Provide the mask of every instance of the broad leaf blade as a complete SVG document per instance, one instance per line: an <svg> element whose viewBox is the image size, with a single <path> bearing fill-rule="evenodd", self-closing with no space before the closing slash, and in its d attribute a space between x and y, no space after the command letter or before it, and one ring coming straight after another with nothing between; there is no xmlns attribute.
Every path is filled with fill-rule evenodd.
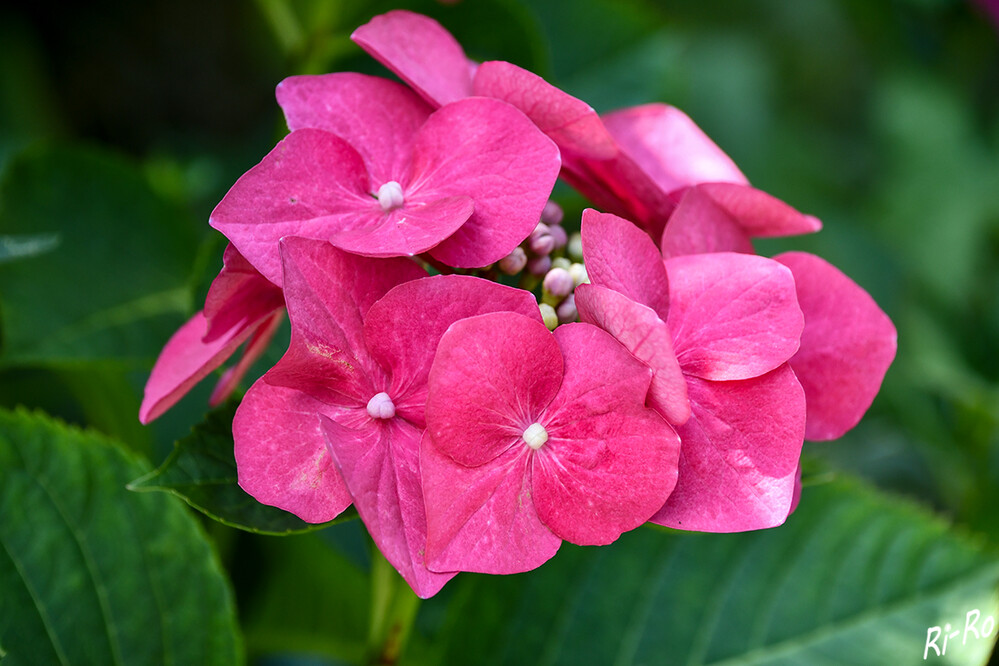
<svg viewBox="0 0 999 666"><path fill-rule="evenodd" d="M943 522L920 509L847 481L806 488L800 507L784 526L772 530L740 534L692 534L644 528L624 535L616 544L601 549L566 547L543 568L526 576L478 578L451 610L446 662L570 664L574 663L799 664L847 663L856 664L911 663L921 662L929 628L948 624L963 630L967 612L978 609L982 619L999 614L999 557L952 531ZM937 663L968 664L985 663L996 639L995 631L987 638L952 639L944 656L929 655Z"/></svg>
<svg viewBox="0 0 999 666"><path fill-rule="evenodd" d="M191 515L172 499L155 495L136 495L125 490L127 480L142 472L144 465L101 436L74 430L40 415L0 411L0 570L0 643L7 652L3 664L231 664L240 662L242 656L231 593L216 558Z"/></svg>
<svg viewBox="0 0 999 666"><path fill-rule="evenodd" d="M178 441L172 453L159 468L129 484L129 489L139 491L158 490L173 493L210 517L227 525L252 532L281 535L318 529L331 523L315 524L307 523L290 513L274 507L261 504L238 486L237 469L233 452L232 420L236 404L230 403L210 413L204 422L195 427L190 435ZM345 520L356 517L356 511L351 507L336 520Z"/></svg>

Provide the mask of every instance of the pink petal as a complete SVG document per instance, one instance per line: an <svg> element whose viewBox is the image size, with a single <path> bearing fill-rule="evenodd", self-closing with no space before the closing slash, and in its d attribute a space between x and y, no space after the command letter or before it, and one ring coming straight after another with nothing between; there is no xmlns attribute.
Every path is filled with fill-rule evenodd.
<svg viewBox="0 0 999 666"><path fill-rule="evenodd" d="M474 94L502 100L514 106L524 113L535 125L558 145L560 151L591 159L601 160L613 157L617 151L617 146L595 111L589 105L553 86L537 75L507 62L499 61L483 62L477 70L474 81Z"/></svg>
<svg viewBox="0 0 999 666"><path fill-rule="evenodd" d="M670 283L670 310L667 322L673 335L674 348L681 367L686 374L717 381L746 379L769 372L788 360L797 351L803 324L803 317L796 298L794 280L789 270L777 262L760 256L732 253L716 253L676 257L665 261Z"/></svg>
<svg viewBox="0 0 999 666"><path fill-rule="evenodd" d="M806 319L800 349L790 362L804 389L807 401L806 437L811 440L835 440L857 424L872 402L896 353L897 333L890 319L864 290L837 269L817 256L799 252L791 252L774 257L793 272L799 303Z"/></svg>
<svg viewBox="0 0 999 666"><path fill-rule="evenodd" d="M454 322L484 313L505 311L516 312L542 322L537 302L531 293L475 277L455 275L438 275L404 283L394 288L372 306L364 321L365 336L371 356L390 372L391 380L388 392L395 403L397 413L416 425L425 425L424 410L426 401L427 381L440 338Z"/></svg>
<svg viewBox="0 0 999 666"><path fill-rule="evenodd" d="M264 278L230 243L225 249L222 270L212 283L206 298L204 313L209 326L204 341L209 342L236 326L243 326L267 316L275 310L284 306L283 293L274 284Z"/></svg>
<svg viewBox="0 0 999 666"><path fill-rule="evenodd" d="M511 448L489 463L476 467L465 467L438 451L428 433L423 436L420 461L427 515L427 561L434 571L471 571L494 574L509 574L533 570L554 556L562 542L539 519L531 498L530 478L527 465L529 458L527 447Z"/></svg>
<svg viewBox="0 0 999 666"><path fill-rule="evenodd" d="M519 442L523 445L522 434L555 395L562 380L562 355L555 340L545 326L536 319L510 312L502 312L467 318L454 323L442 337L429 375L426 414L427 427L439 451L465 466L477 466L488 462Z"/></svg>
<svg viewBox="0 0 999 666"><path fill-rule="evenodd" d="M719 252L735 252L749 254L755 253L747 231L713 198L701 187L695 186L685 189L676 209L670 217L663 232L661 243L662 257L667 258L686 255Z"/></svg>
<svg viewBox="0 0 999 666"><path fill-rule="evenodd" d="M271 282L280 286L282 282L278 242L282 237L294 235L326 240L335 232L372 225L384 216L373 195L361 156L345 141L323 130L303 129L291 133L258 164L240 178L213 211L209 223L225 235L244 257Z"/></svg>
<svg viewBox="0 0 999 666"><path fill-rule="evenodd" d="M638 164L664 192L703 182L727 182L747 184L747 180L735 164L688 116L678 109L664 104L650 104L616 111L602 116L604 124L626 154Z"/></svg>
<svg viewBox="0 0 999 666"><path fill-rule="evenodd" d="M267 375L267 382L300 390L331 404L364 406L385 382L383 369L369 356L364 339L363 320L372 304L394 286L426 274L413 262L405 259L371 259L346 253L325 242L292 237L282 241L285 291L292 328L291 344L285 355Z"/></svg>
<svg viewBox="0 0 999 666"><path fill-rule="evenodd" d="M330 521L351 504L351 497L329 454L320 425L319 414L343 411L318 401L296 390L271 385L260 379L248 390L238 408L233 422L234 448L240 486L260 502L292 512L307 522L318 523Z"/></svg>
<svg viewBox="0 0 999 666"><path fill-rule="evenodd" d="M762 191L743 184L722 182L712 182L696 185L694 189L698 189L711 199L752 237L766 237L783 236L813 233L821 230L821 222L815 217L802 214L784 202Z"/></svg>
<svg viewBox="0 0 999 666"><path fill-rule="evenodd" d="M582 322L594 324L610 334L636 357L648 365L654 373L647 398L648 405L659 413L669 424L680 425L690 417L690 406L687 394L686 381L673 350L671 333L665 322L648 307L635 302L619 293L594 284L583 284L575 289L575 304Z"/></svg>
<svg viewBox="0 0 999 666"><path fill-rule="evenodd" d="M395 418L353 430L324 417L322 428L360 516L380 551L421 598L429 598L438 592L455 573L434 573L426 568L424 554L427 535L426 520L419 466L420 431L401 419Z"/></svg>
<svg viewBox="0 0 999 666"><path fill-rule="evenodd" d="M766 375L745 381L713 382L690 378L689 389L693 412L690 421L679 429L681 444L678 482L673 493L651 522L691 531L730 532L769 528L783 523L790 511L804 434L805 406L804 394L789 366L785 365Z"/></svg>
<svg viewBox="0 0 999 666"><path fill-rule="evenodd" d="M139 413L140 422L147 424L161 415L171 407L196 384L218 367L235 352L237 348L259 328L263 319L244 326L231 329L207 343L203 341L208 326L203 312L198 312L173 335L162 350L147 381Z"/></svg>
<svg viewBox="0 0 999 666"><path fill-rule="evenodd" d="M611 214L599 213L591 208L583 211L581 228L583 252L588 277L592 283L617 291L633 301L649 307L661 318L665 319L669 310L669 285L666 271L659 252L648 235L629 222Z"/></svg>
<svg viewBox="0 0 999 666"><path fill-rule="evenodd" d="M420 130L413 149L412 194L414 199L423 201L450 196L467 196L474 200L474 212L465 224L431 251L432 256L446 264L457 267L479 267L497 261L508 254L535 228L560 170L559 152L553 142L545 136L517 109L501 101L482 98L468 98L448 105L435 112Z"/></svg>
<svg viewBox="0 0 999 666"><path fill-rule="evenodd" d="M382 78L353 73L333 74L292 76L282 81L276 89L277 99L284 112L290 131L308 128L324 130L336 135L354 148L361 155L375 191L383 183L393 180L400 182L407 176L414 138L417 131L433 110L410 90L397 82Z"/></svg>
<svg viewBox="0 0 999 666"><path fill-rule="evenodd" d="M354 31L350 38L367 52L416 90L431 104L440 106L471 95L471 77L467 58L461 46L448 31L431 18L403 10L394 10L374 18Z"/></svg>
<svg viewBox="0 0 999 666"><path fill-rule="evenodd" d="M539 517L556 535L579 545L602 545L616 540L620 534L646 522L664 503L676 484L680 441L672 428L644 404L652 373L609 335L592 325L577 323L558 327L554 335L564 356L565 370L561 387L541 419L550 439L537 450L532 462L532 495Z"/></svg>
<svg viewBox="0 0 999 666"><path fill-rule="evenodd" d="M217 406L226 400L237 387L251 367L262 355L268 347L283 319L283 309L272 315L256 329L249 340L239 361L233 366L227 369L216 384L209 399L209 405L213 407Z"/></svg>

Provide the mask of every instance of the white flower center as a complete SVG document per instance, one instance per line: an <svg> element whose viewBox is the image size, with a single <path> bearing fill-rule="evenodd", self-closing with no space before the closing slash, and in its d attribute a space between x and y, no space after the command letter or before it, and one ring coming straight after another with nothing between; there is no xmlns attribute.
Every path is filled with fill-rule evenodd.
<svg viewBox="0 0 999 666"><path fill-rule="evenodd" d="M537 450L547 442L548 438L548 434L544 427L539 423L533 423L523 433L522 437L526 444L533 450Z"/></svg>
<svg viewBox="0 0 999 666"><path fill-rule="evenodd" d="M388 394L384 392L380 392L372 397L367 404L367 411L372 418L381 419L389 419L395 416L395 406Z"/></svg>
<svg viewBox="0 0 999 666"><path fill-rule="evenodd" d="M404 196L402 187L397 181L389 181L381 185L377 193L377 198L380 206L383 211L388 212L396 209L400 207L404 204Z"/></svg>

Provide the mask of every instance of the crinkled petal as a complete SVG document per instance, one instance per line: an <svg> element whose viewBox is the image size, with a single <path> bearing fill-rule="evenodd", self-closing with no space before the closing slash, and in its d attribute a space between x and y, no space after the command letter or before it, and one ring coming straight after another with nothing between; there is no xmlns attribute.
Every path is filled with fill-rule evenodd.
<svg viewBox="0 0 999 666"><path fill-rule="evenodd" d="M502 100L518 108L543 132L556 143L561 151L590 159L601 160L613 157L617 151L617 146L598 115L589 105L557 88L535 74L510 63L501 61L483 62L477 70L473 84L474 94Z"/></svg>
<svg viewBox="0 0 999 666"><path fill-rule="evenodd" d="M777 262L760 256L732 253L715 253L676 257L665 261L670 285L670 309L667 323L673 335L674 350L684 373L714 381L746 379L764 374L786 362L797 351L803 325L803 317L796 298L794 280L789 270Z"/></svg>
<svg viewBox="0 0 999 666"><path fill-rule="evenodd" d="M533 570L554 556L562 542L540 520L534 507L527 464L529 457L527 447L514 447L487 464L475 467L461 465L438 451L428 433L423 436L420 461L427 515L427 560L431 569L441 571L468 571L495 574L509 574Z"/></svg>
<svg viewBox="0 0 999 666"><path fill-rule="evenodd" d="M562 379L562 355L551 333L536 319L510 312L481 315L461 320L453 324L442 337L429 375L426 414L427 427L439 451L465 466L478 466L492 460L512 446L523 445L522 435L556 394Z"/></svg>
<svg viewBox="0 0 999 666"><path fill-rule="evenodd" d="M292 512L307 522L318 523L332 520L351 504L351 497L327 449L319 418L320 414L341 414L344 410L324 404L296 390L271 385L260 379L248 390L237 409L233 424L234 448L240 486L258 501Z"/></svg>
<svg viewBox="0 0 999 666"><path fill-rule="evenodd" d="M755 253L747 231L714 199L703 188L695 186L684 190L676 209L670 217L662 234L661 245L662 256L667 259L678 256L719 252L735 252L749 254Z"/></svg>
<svg viewBox="0 0 999 666"><path fill-rule="evenodd" d="M383 370L369 356L364 339L363 320L372 304L394 286L426 274L413 262L406 259L372 259L346 253L325 242L293 237L281 241L284 264L285 295L292 327L291 343L287 352L265 378L270 383L300 390L331 404L363 406L380 390L384 381Z"/></svg>
<svg viewBox="0 0 999 666"><path fill-rule="evenodd" d="M246 325L263 318L284 305L282 291L258 272L230 242L224 252L222 270L212 283L206 298L204 312L208 325L205 341L209 342L233 328Z"/></svg>
<svg viewBox="0 0 999 666"><path fill-rule="evenodd" d="M233 186L213 211L209 223L225 235L244 257L267 279L280 286L282 282L278 242L282 237L294 235L323 240L342 230L368 226L381 220L383 214L371 192L368 175L358 152L341 138L323 130L303 129L290 133L257 165L244 174Z"/></svg>
<svg viewBox="0 0 999 666"><path fill-rule="evenodd" d="M468 61L462 48L452 35L436 21L428 17L404 10L394 10L382 15L376 16L353 32L351 39L422 95L430 103L440 106L471 95L472 81Z"/></svg>
<svg viewBox="0 0 999 666"><path fill-rule="evenodd" d="M427 569L424 554L427 536L425 512L419 466L419 446L422 432L398 417L382 423L372 423L356 430L345 427L328 418L322 418L322 427L339 469L354 500L354 504L369 533L380 551L421 598L428 598L436 594L455 573L434 573Z"/></svg>
<svg viewBox="0 0 999 666"><path fill-rule="evenodd" d="M258 326L249 340L239 361L225 371L216 384L209 399L209 406L216 407L226 400L237 387L251 367L262 355L268 347L283 319L283 310L279 310Z"/></svg>
<svg viewBox="0 0 999 666"><path fill-rule="evenodd" d="M436 111L421 128L414 145L412 181L406 195L422 201L451 196L468 196L474 200L474 213L456 232L431 250L432 256L448 265L458 267L480 267L501 259L526 238L536 226L559 172L560 162L558 148L514 107L498 100L482 98L469 98L449 104Z"/></svg>
<svg viewBox="0 0 999 666"><path fill-rule="evenodd" d="M365 336L370 354L391 376L389 393L395 403L396 413L417 425L425 425L424 410L427 394L427 381L440 339L450 325L462 319L491 312L510 311L542 321L538 306L532 293L475 277L455 275L438 275L404 283L394 288L372 306L364 321Z"/></svg>
<svg viewBox="0 0 999 666"><path fill-rule="evenodd" d="M804 315L805 324L799 351L790 362L805 391L807 406L806 438L813 440L836 439L856 425L871 404L896 353L897 333L893 323L865 291L835 267L815 255L799 252L789 252L774 258L790 269L794 276L798 300Z"/></svg>
<svg viewBox="0 0 999 666"><path fill-rule="evenodd" d="M203 312L198 312L173 335L164 347L156 361L145 387L143 400L140 406L139 419L144 425L161 416L195 385L223 363L261 325L262 320L231 329L207 343L203 341L208 326Z"/></svg>
<svg viewBox="0 0 999 666"><path fill-rule="evenodd" d="M585 323L561 325L554 334L564 357L565 370L562 385L543 417L542 424L548 431L548 440L534 455L531 466L533 498L540 519L559 537L579 545L600 545L612 542L622 533L645 523L665 502L675 486L680 442L674 430L644 403L652 372L605 332Z"/></svg>
<svg viewBox="0 0 999 666"><path fill-rule="evenodd" d="M648 405L654 409L668 422L675 425L683 424L690 416L690 406L687 394L686 381L673 350L671 333L665 322L647 306L635 302L618 292L594 284L583 284L575 289L575 303L579 313L580 321L596 325L610 334L636 357L647 364L654 371L647 399Z"/></svg>
<svg viewBox="0 0 999 666"><path fill-rule="evenodd" d="M800 385L787 364L766 375L745 381L713 382L690 378L689 389L692 407L692 419L678 429L681 440L679 479L674 492L651 522L683 530L715 532L732 532L769 528L783 523L790 511L804 434L805 416L805 397Z"/></svg>
<svg viewBox="0 0 999 666"><path fill-rule="evenodd" d="M638 164L665 193L702 182L727 182L748 184L747 180L732 160L683 112L669 105L656 103L619 110L602 116L604 124L626 154Z"/></svg>
<svg viewBox="0 0 999 666"><path fill-rule="evenodd" d="M404 184L408 176L413 141L416 133L433 109L402 84L383 78L347 72L330 74L293 76L281 81L276 90L277 99L284 112L290 131L311 128L331 132L351 145L363 159L375 190L384 183L393 180Z"/></svg>
<svg viewBox="0 0 999 666"><path fill-rule="evenodd" d="M648 235L626 220L611 214L600 213L592 209L586 209L582 215L581 231L583 253L588 277L593 284L612 289L626 296L633 301L649 307L661 318L665 319L669 310L669 286L667 274L659 252Z"/></svg>

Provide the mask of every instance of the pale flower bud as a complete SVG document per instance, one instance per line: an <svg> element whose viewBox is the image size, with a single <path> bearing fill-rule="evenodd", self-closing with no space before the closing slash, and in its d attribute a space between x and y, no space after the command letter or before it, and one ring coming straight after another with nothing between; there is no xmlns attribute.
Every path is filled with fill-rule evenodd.
<svg viewBox="0 0 999 666"><path fill-rule="evenodd" d="M548 271L543 280L543 287L544 291L558 297L564 297L569 295L575 286L573 279L568 270L556 267Z"/></svg>
<svg viewBox="0 0 999 666"><path fill-rule="evenodd" d="M554 330L558 325L559 321L555 310L552 306L546 303L541 303L539 307L545 326L550 330Z"/></svg>
<svg viewBox="0 0 999 666"><path fill-rule="evenodd" d="M545 205L541 215L541 221L549 225L558 225L562 222L564 215L563 211L559 204L552 200L549 200Z"/></svg>
<svg viewBox="0 0 999 666"><path fill-rule="evenodd" d="M519 273L526 266L528 259L526 253L522 247L518 246L509 254L498 262L499 270L506 274L511 275Z"/></svg>

